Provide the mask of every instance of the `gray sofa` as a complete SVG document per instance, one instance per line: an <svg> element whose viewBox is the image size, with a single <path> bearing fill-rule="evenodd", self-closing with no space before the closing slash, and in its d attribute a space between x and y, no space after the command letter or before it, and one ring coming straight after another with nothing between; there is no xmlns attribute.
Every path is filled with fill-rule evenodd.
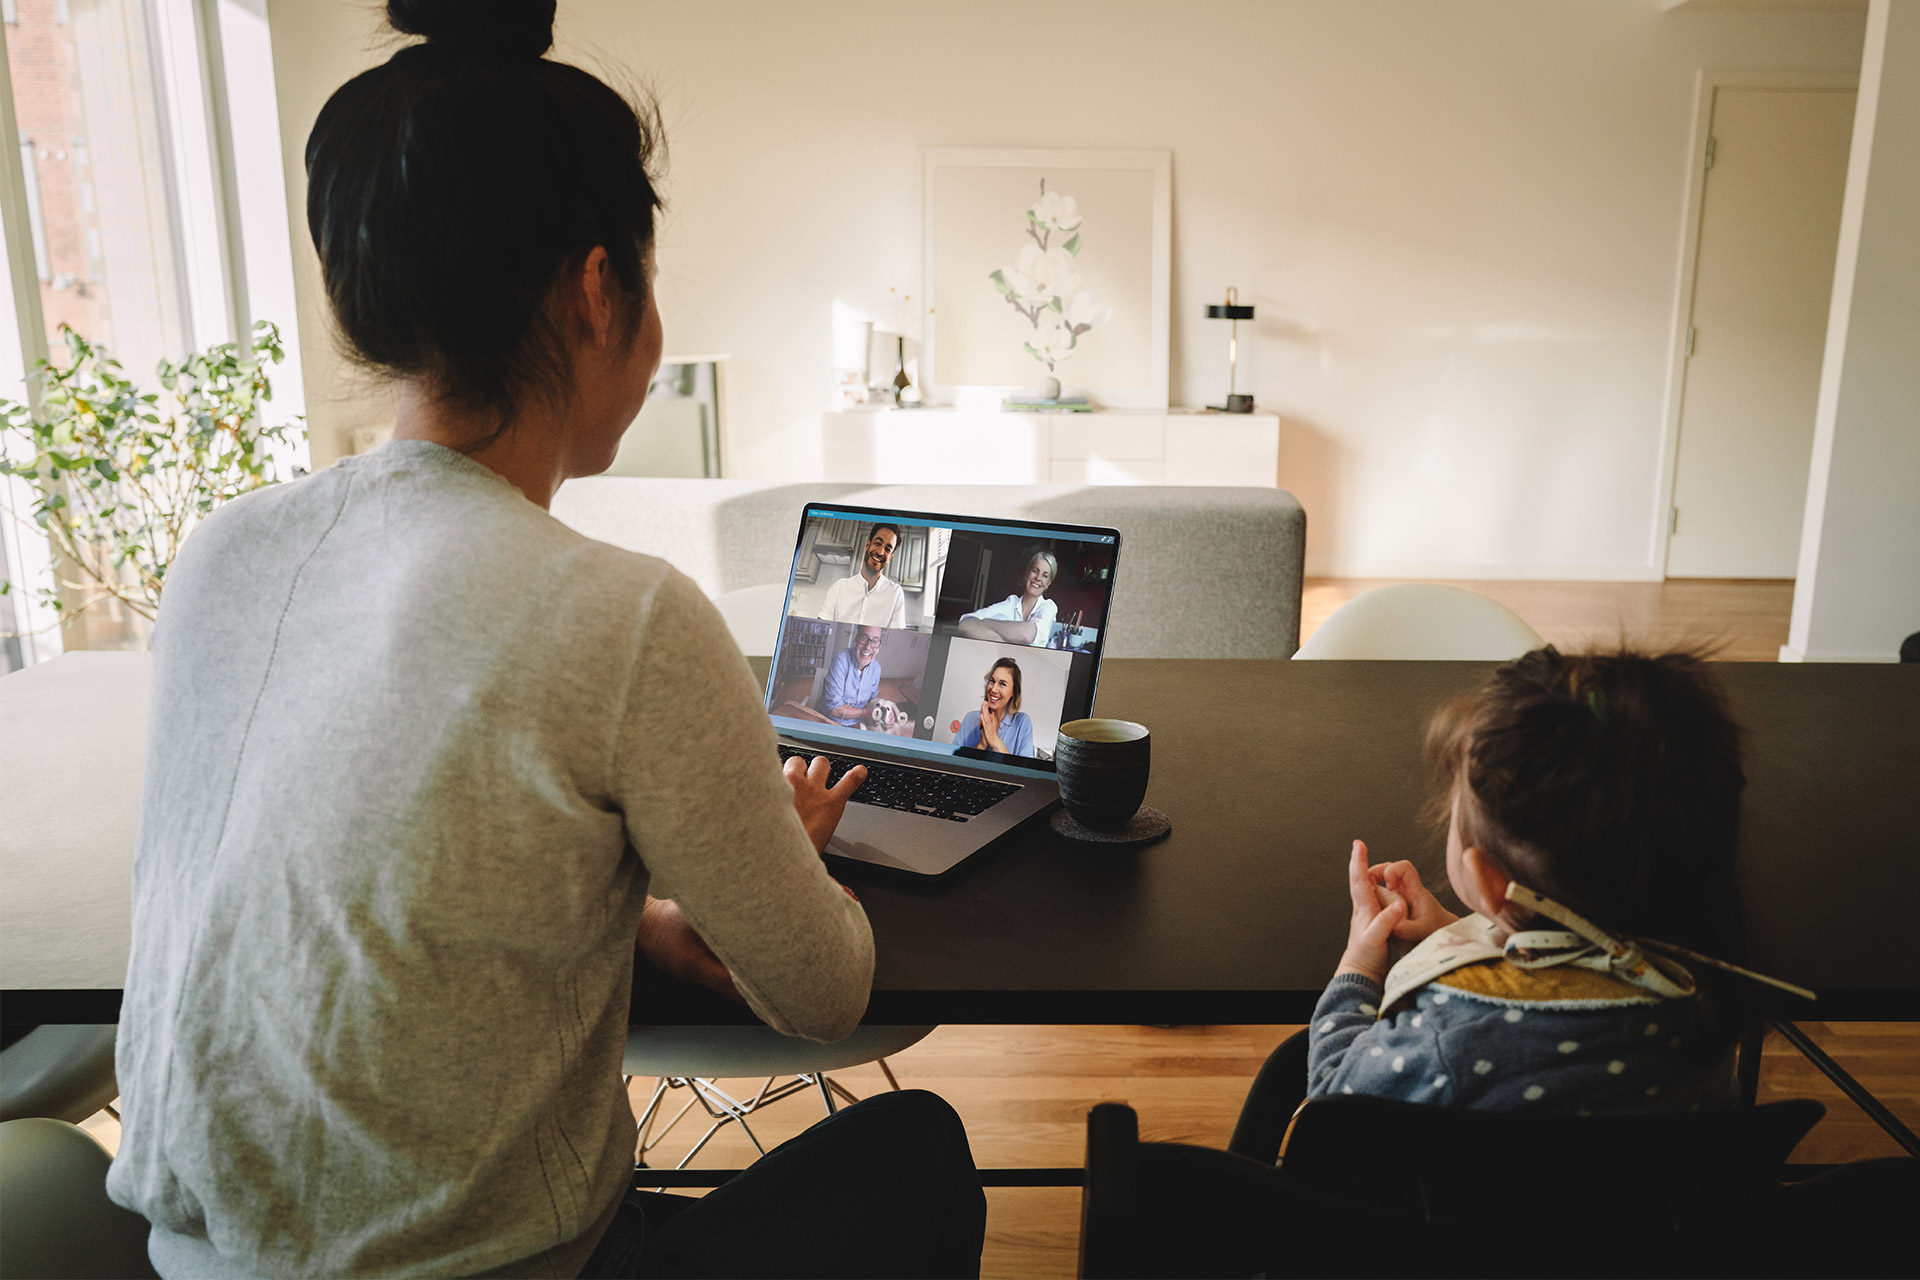
<svg viewBox="0 0 1920 1280"><path fill-rule="evenodd" d="M598 477L566 482L552 504L553 515L593 538L666 558L712 595L785 580L793 557L801 507L809 500L940 513L1009 517L1116 527L1122 539L1106 652L1111 657L1287 658L1298 646L1305 529L1304 511L1289 492L1266 488L1127 486L881 486L822 483L769 486L746 481Z"/></svg>

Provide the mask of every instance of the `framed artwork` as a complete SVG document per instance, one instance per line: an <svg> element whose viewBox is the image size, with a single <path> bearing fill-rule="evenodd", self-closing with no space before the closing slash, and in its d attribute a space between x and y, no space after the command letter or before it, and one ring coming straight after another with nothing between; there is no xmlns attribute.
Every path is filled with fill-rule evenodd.
<svg viewBox="0 0 1920 1280"><path fill-rule="evenodd" d="M986 388L1001 395L1030 394L1057 378L1062 396L1083 396L1098 406L1164 409L1168 398L1170 238L1170 152L1035 151L990 149L940 149L923 152L924 292L928 304L921 357L921 382L933 403L951 403L962 388Z"/></svg>

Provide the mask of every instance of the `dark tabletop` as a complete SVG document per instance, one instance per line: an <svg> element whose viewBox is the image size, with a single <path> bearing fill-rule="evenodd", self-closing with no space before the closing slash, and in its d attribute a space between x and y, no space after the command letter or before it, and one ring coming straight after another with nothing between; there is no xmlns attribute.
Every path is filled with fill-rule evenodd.
<svg viewBox="0 0 1920 1280"><path fill-rule="evenodd" d="M1106 662L1097 700L1099 714L1138 720L1153 730L1153 777L1147 801L1172 816L1171 837L1136 851L1075 845L1054 834L1043 816L979 854L937 887L886 879L875 869L835 864L867 906L879 953L869 1022L1304 1022L1343 948L1348 910L1343 870L1352 838L1366 839L1376 860L1411 857L1445 900L1441 837L1418 818L1427 793L1420 741L1433 708L1484 678L1488 663L1139 660ZM1754 968L1819 990L1815 1005L1784 998L1774 1011L1793 1018L1920 1020L1920 953L1909 918L1920 908L1920 666L1857 664L1722 664L1715 668L1748 735L1741 860ZM665 979L643 966L635 981L634 1020L657 1023L742 1021L747 1011L705 991ZM118 991L69 987L5 991L5 1021L111 1021L118 1015Z"/></svg>
<svg viewBox="0 0 1920 1280"><path fill-rule="evenodd" d="M1490 663L1116 660L1104 664L1096 712L1139 721L1153 730L1153 775L1147 801L1172 817L1171 837L1132 852L1072 844L1038 819L972 859L944 884L926 888L835 864L866 904L879 948L870 1022L999 1021L1185 1023L1305 1022L1344 945L1348 909L1344 867L1352 838L1366 839L1375 861L1412 858L1445 902L1442 835L1420 821L1428 790L1420 743L1431 711L1484 678ZM1815 1005L1787 998L1775 1011L1790 1018L1920 1019L1920 952L1906 917L1920 908L1920 667L1858 664L1719 664L1715 668L1746 731L1747 778L1740 856L1754 968L1819 990ZM738 1020L741 1011L706 993L643 973L635 993L635 1019L658 1022Z"/></svg>

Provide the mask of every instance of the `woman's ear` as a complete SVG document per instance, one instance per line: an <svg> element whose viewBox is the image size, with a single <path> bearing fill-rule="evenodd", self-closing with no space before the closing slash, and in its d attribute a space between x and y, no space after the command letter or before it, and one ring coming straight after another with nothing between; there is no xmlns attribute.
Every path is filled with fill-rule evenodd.
<svg viewBox="0 0 1920 1280"><path fill-rule="evenodd" d="M1477 846L1469 846L1462 852L1461 861L1465 876L1476 900L1472 903L1481 914L1490 919L1499 919L1507 910L1506 889L1512 878L1498 861Z"/></svg>
<svg viewBox="0 0 1920 1280"><path fill-rule="evenodd" d="M620 302L609 256L603 246L595 246L588 253L576 272L572 273L569 292L573 293L573 302L594 346L605 347L617 338Z"/></svg>

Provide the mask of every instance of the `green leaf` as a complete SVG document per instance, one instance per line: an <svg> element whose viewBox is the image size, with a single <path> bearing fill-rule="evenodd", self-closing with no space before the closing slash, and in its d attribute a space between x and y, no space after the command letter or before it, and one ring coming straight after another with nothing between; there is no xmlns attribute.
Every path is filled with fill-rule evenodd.
<svg viewBox="0 0 1920 1280"><path fill-rule="evenodd" d="M1077 256L1080 246L1080 236L1077 232L1063 246L1067 252L1071 255Z"/></svg>
<svg viewBox="0 0 1920 1280"><path fill-rule="evenodd" d="M1064 313L1063 300L1058 296L1054 296L1049 303L1049 308L1056 313Z"/></svg>
<svg viewBox="0 0 1920 1280"><path fill-rule="evenodd" d="M109 481L115 481L119 480L119 474L113 461L107 458L96 458L93 462L93 466L100 476Z"/></svg>
<svg viewBox="0 0 1920 1280"><path fill-rule="evenodd" d="M995 286L998 292L1002 294L1008 294L1012 291L1005 280L1003 270L997 269L990 273L989 279Z"/></svg>

